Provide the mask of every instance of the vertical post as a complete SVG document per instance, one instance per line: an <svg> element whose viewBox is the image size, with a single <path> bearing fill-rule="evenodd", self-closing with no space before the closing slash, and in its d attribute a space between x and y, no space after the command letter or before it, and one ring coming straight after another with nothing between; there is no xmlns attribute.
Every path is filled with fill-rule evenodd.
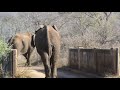
<svg viewBox="0 0 120 90"><path fill-rule="evenodd" d="M14 78L16 74L17 68L17 50L16 49L12 49L12 77Z"/></svg>
<svg viewBox="0 0 120 90"><path fill-rule="evenodd" d="M94 56L93 56L95 64L95 69L94 67L96 74L98 71L98 69L97 65L98 65L96 53L96 48L92 49L95 51L93 51L94 55L93 53Z"/></svg>
<svg viewBox="0 0 120 90"><path fill-rule="evenodd" d="M119 77L120 73L120 69L119 71L120 66L118 65L120 64L119 57L120 57L119 54L120 56L119 52L119 48L116 48L116 73Z"/></svg>
<svg viewBox="0 0 120 90"><path fill-rule="evenodd" d="M78 46L78 69L80 69L80 48Z"/></svg>
<svg viewBox="0 0 120 90"><path fill-rule="evenodd" d="M113 69L112 73L116 74L117 72L117 59L116 57L117 53L116 55L117 51L116 49L114 53L114 51L112 47L110 50L111 54L111 57L113 65L112 67Z"/></svg>
<svg viewBox="0 0 120 90"><path fill-rule="evenodd" d="M69 54L68 58L69 56L68 61L68 66L71 67L71 54L70 56L71 52L70 47L69 49Z"/></svg>
<svg viewBox="0 0 120 90"><path fill-rule="evenodd" d="M78 68L80 71L80 64L81 56L80 58L81 54L80 56L81 52L80 54L80 49L84 47L78 47Z"/></svg>
<svg viewBox="0 0 120 90"><path fill-rule="evenodd" d="M9 68L10 76L11 77L13 77L13 69L12 71L13 67L13 54L12 49L9 55L9 65L8 65L10 69Z"/></svg>

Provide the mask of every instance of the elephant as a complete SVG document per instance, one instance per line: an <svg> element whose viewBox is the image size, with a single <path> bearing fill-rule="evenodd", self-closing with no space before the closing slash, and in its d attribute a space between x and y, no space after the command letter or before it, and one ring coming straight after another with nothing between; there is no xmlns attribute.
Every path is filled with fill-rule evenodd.
<svg viewBox="0 0 120 90"><path fill-rule="evenodd" d="M27 60L26 64L24 65L27 66L31 66L30 57L35 47L34 41L35 39L35 35L29 32L24 32L26 33L18 33L14 35L16 36L12 36L8 41L9 46L12 46L12 49L17 49L17 57L19 55L23 55Z"/></svg>
<svg viewBox="0 0 120 90"><path fill-rule="evenodd" d="M60 56L60 45L61 47L60 42L61 41L60 38L61 40L60 33L59 33L57 28L54 24L53 26L51 25L40 25L40 28L35 31L35 45L38 53L41 57L42 62L43 62L45 74L45 78L55 78L59 77L57 75L57 61L59 60Z"/></svg>

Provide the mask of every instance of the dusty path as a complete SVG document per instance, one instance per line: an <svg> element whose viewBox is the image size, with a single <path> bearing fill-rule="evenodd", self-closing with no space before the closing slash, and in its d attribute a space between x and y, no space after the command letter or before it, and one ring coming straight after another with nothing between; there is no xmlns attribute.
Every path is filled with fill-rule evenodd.
<svg viewBox="0 0 120 90"><path fill-rule="evenodd" d="M83 75L77 74L69 71L58 70L58 77L61 78L87 78Z"/></svg>
<svg viewBox="0 0 120 90"><path fill-rule="evenodd" d="M44 72L44 68L41 66L35 66L33 67L19 67L18 70L19 72L23 72L23 73L26 77L35 78L44 78L45 76ZM91 77L91 76L79 73L76 73L71 71L60 69L58 69L58 78L93 78L93 77L96 78L93 76ZM24 77L24 76L23 75L23 77Z"/></svg>
<svg viewBox="0 0 120 90"><path fill-rule="evenodd" d="M34 66L32 67L21 67L17 68L20 69L18 71L21 75L22 76L17 78L45 78L44 70L43 66ZM106 77L101 77L91 74L80 72L78 74L78 72L67 69L68 70L62 69L58 69L58 78L104 78ZM110 77L111 76L105 78L120 78L119 76L115 77L117 76L112 76ZM22 75L21 73L22 71Z"/></svg>
<svg viewBox="0 0 120 90"><path fill-rule="evenodd" d="M31 78L44 78L45 76L44 72L43 71L43 67L18 67L17 70L17 77L24 78L24 77Z"/></svg>

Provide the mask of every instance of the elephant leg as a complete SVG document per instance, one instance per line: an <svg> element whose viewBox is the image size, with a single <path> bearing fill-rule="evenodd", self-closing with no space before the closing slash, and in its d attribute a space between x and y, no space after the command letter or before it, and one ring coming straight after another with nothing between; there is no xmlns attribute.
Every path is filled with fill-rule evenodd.
<svg viewBox="0 0 120 90"><path fill-rule="evenodd" d="M31 66L31 62L29 56L30 58L30 54L28 54L27 65L28 66L30 67Z"/></svg>
<svg viewBox="0 0 120 90"><path fill-rule="evenodd" d="M29 51L28 56L27 63L30 68L31 65L30 56L30 52Z"/></svg>
<svg viewBox="0 0 120 90"><path fill-rule="evenodd" d="M57 72L56 61L55 62L53 58L51 58L51 76L52 78L56 78L57 76Z"/></svg>
<svg viewBox="0 0 120 90"><path fill-rule="evenodd" d="M30 59L33 52L34 48L30 48L28 52L28 62L27 60L28 66L31 66L31 60Z"/></svg>
<svg viewBox="0 0 120 90"><path fill-rule="evenodd" d="M28 58L28 54L26 53L25 52L24 57L25 57L27 61L26 60L25 66L28 66L28 61L29 63Z"/></svg>
<svg viewBox="0 0 120 90"><path fill-rule="evenodd" d="M44 66L45 72L45 78L50 78L51 74L50 76L51 71L50 67L49 58L47 53L41 53L41 58Z"/></svg>
<svg viewBox="0 0 120 90"><path fill-rule="evenodd" d="M56 65L58 60L58 56L55 51L54 51L51 58L50 57L51 67L51 77L53 78L57 78L57 66Z"/></svg>

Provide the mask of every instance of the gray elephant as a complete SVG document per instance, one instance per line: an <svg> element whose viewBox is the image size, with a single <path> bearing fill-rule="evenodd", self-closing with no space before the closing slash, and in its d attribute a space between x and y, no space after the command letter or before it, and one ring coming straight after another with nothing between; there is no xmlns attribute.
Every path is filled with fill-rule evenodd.
<svg viewBox="0 0 120 90"><path fill-rule="evenodd" d="M11 37L8 41L9 46L12 45L12 49L17 49L17 55L21 55L20 54L24 56L26 56L24 57L28 60L27 61L25 65L27 66L31 66L30 57L30 56L32 53L35 47L34 42L34 34L27 32L25 33L18 33L14 36Z"/></svg>
<svg viewBox="0 0 120 90"><path fill-rule="evenodd" d="M56 26L54 24L53 26L49 25L41 25L39 29L35 31L35 45L38 53L41 57L41 59L43 63L45 71L45 78L57 78L57 61L59 60L60 56L60 35L58 31Z"/></svg>

